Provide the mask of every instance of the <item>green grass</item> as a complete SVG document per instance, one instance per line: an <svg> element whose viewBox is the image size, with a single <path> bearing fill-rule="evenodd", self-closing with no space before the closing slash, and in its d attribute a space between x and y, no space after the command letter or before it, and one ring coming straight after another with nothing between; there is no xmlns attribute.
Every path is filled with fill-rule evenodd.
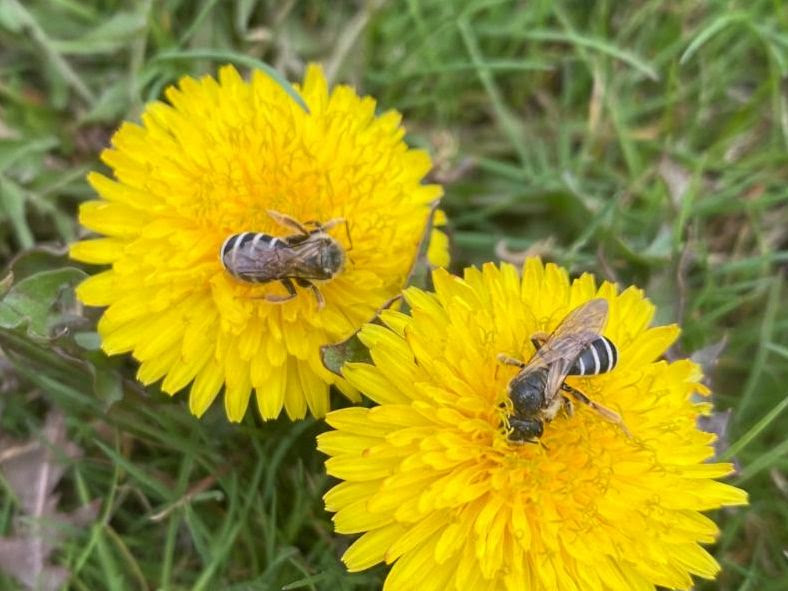
<svg viewBox="0 0 788 591"><path fill-rule="evenodd" d="M0 0L0 254L7 263L21 250L35 249L14 263L15 281L70 265L56 249L77 237L76 206L92 196L84 173L101 167L96 158L121 120L137 118L144 104L184 74L214 73L219 63L268 63L291 79L298 79L307 60L322 61L335 81L348 82L404 113L410 142L435 154L454 241L454 269L496 258L502 243L511 251L534 250L571 268L642 286L659 308L658 322L681 321L684 335L672 354L688 355L726 340L720 356L706 367L719 410L732 410L725 441L741 472L731 480L750 491L750 507L715 514L723 531L713 551L725 569L718 580L700 589L777 590L788 588L787 474L788 322L786 276L788 257L788 10L779 0L721 1L548 2L408 0L403 2L289 2ZM40 322L24 331L6 309L0 313L2 360L0 424L3 433L21 437L36 431L48 407L63 409L71 439L84 449L61 484L63 507L101 497L100 521L62 546L58 559L73 572L70 589L91 589L378 589L385 569L347 575L338 559L349 539L334 536L320 499L329 484L313 442L322 425L314 421L261 423L251 413L241 426L229 426L217 407L198 423L187 413L183 396L172 399L133 383L134 363L124 358L107 360L94 349L93 316L81 319L72 298L45 283L23 284L22 296ZM5 493L0 501L0 535L9 533L15 505ZM50 323L66 318L73 332L49 339ZM1 573L0 588L16 588ZM82 275L64 270L73 283Z"/></svg>

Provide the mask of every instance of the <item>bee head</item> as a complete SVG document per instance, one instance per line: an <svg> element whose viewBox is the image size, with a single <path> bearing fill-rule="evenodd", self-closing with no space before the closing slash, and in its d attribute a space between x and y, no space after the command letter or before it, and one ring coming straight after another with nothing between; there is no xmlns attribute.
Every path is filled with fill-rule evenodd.
<svg viewBox="0 0 788 591"><path fill-rule="evenodd" d="M522 443L529 442L533 443L543 435L544 427L542 420L529 418L522 419L514 418L510 418L509 422L511 429L509 436L509 440L513 442Z"/></svg>
<svg viewBox="0 0 788 591"><path fill-rule="evenodd" d="M320 251L319 258L319 262L321 269L328 277L332 277L339 272L343 265L345 260L345 254L341 245L331 237L326 235L323 239L325 241Z"/></svg>

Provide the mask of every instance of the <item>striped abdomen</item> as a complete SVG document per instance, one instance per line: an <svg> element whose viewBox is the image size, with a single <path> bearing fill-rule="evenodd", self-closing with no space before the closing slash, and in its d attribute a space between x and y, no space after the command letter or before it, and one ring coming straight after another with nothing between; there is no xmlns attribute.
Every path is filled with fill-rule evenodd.
<svg viewBox="0 0 788 591"><path fill-rule="evenodd" d="M569 371L567 375L594 375L611 371L616 366L618 355L616 347L610 340L605 337L599 337L588 345L580 354Z"/></svg>
<svg viewBox="0 0 788 591"><path fill-rule="evenodd" d="M222 245L220 251L220 261L224 268L232 275L238 279L249 282L262 283L278 279L281 270L279 262L280 257L275 252L282 253L282 249L286 249L290 247L283 239L258 232L244 232L229 236Z"/></svg>

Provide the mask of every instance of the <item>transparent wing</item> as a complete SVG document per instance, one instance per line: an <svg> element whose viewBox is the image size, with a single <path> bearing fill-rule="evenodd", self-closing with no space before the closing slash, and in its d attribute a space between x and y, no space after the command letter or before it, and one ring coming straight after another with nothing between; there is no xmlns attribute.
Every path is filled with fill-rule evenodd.
<svg viewBox="0 0 788 591"><path fill-rule="evenodd" d="M254 250L243 249L238 251L232 266L234 272L239 275L244 275L257 282L263 282L281 279L289 275L289 269L293 266L294 254L290 249L259 248Z"/></svg>
<svg viewBox="0 0 788 591"><path fill-rule="evenodd" d="M570 312L547 339L543 346L539 349L523 371L540 367L549 367L544 390L545 404L549 404L557 394L563 382L575 361L584 348L600 336L606 322L608 313L608 305L606 300L597 298L589 301Z"/></svg>
<svg viewBox="0 0 788 591"><path fill-rule="evenodd" d="M562 384L572 366L573 360L560 359L550 364L544 390L545 406L548 406L559 392Z"/></svg>
<svg viewBox="0 0 788 591"><path fill-rule="evenodd" d="M576 308L566 316L547 340L528 363L525 369L534 369L555 364L561 360L568 361L567 371L583 349L600 335L606 323L608 311L608 305L606 300L597 297Z"/></svg>
<svg viewBox="0 0 788 591"><path fill-rule="evenodd" d="M325 272L320 268L319 263L321 250L324 248L324 244L313 236L303 242L292 247L294 254L291 266L288 270L288 276L295 278L299 278L307 280L322 279L326 279Z"/></svg>

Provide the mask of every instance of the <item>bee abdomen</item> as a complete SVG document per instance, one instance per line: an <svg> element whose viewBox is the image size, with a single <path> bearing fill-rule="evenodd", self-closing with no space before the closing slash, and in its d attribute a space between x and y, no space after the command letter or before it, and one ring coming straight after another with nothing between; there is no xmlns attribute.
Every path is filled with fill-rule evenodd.
<svg viewBox="0 0 788 591"><path fill-rule="evenodd" d="M279 238L262 233L247 232L230 235L224 242L220 250L222 261L229 255L232 259L232 254L244 248L253 250L259 246L265 246L269 248L281 248L287 246L285 242Z"/></svg>
<svg viewBox="0 0 788 591"><path fill-rule="evenodd" d="M278 249L287 247L287 243L280 238L274 237L267 234L254 232L245 232L231 235L225 240L220 249L220 260L222 265L226 271L235 277L245 281L258 282L265 282L271 280L268 278L261 280L257 277L251 276L240 272L236 269L238 253L243 252L249 257L258 249Z"/></svg>
<svg viewBox="0 0 788 591"><path fill-rule="evenodd" d="M595 375L611 371L617 364L618 355L616 346L610 340L605 337L599 337L588 345L581 353L575 361L570 370L568 375Z"/></svg>

